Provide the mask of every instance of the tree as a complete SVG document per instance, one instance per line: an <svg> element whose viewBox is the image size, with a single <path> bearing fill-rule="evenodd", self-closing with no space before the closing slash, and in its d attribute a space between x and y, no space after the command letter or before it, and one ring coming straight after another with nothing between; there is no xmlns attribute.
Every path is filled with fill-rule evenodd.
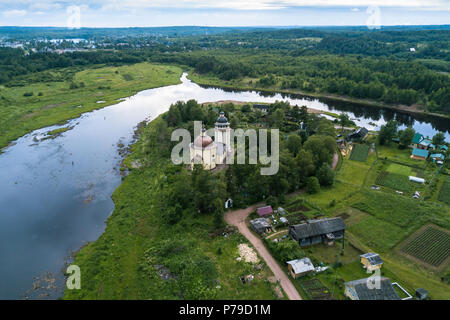
<svg viewBox="0 0 450 320"><path fill-rule="evenodd" d="M336 151L336 143L334 138L330 136L318 135L312 135L304 144L304 149L309 150L313 157L316 167L320 167L324 163L331 164L333 156Z"/></svg>
<svg viewBox="0 0 450 320"><path fill-rule="evenodd" d="M302 146L302 140L299 135L295 134L291 134L288 138L286 144L286 145L288 149L293 155L295 157L298 153L300 150Z"/></svg>
<svg viewBox="0 0 450 320"><path fill-rule="evenodd" d="M433 138L432 140L434 145L437 147L441 145L445 144L445 136L442 132L438 132Z"/></svg>
<svg viewBox="0 0 450 320"><path fill-rule="evenodd" d="M389 120L386 125L381 126L379 134L379 141L380 145L385 145L389 144L392 139L396 136L398 128L398 122L394 120Z"/></svg>
<svg viewBox="0 0 450 320"><path fill-rule="evenodd" d="M402 131L402 132L400 135L399 140L400 138L399 147L404 148L405 148L410 145L415 134L415 130L411 127L409 127Z"/></svg>
<svg viewBox="0 0 450 320"><path fill-rule="evenodd" d="M329 186L333 185L335 176L334 172L328 164L324 163L319 169L317 172L316 176L318 179L321 186Z"/></svg>
<svg viewBox="0 0 450 320"><path fill-rule="evenodd" d="M311 194L314 194L319 192L320 190L320 185L319 180L315 177L309 177L307 181L307 192Z"/></svg>
<svg viewBox="0 0 450 320"><path fill-rule="evenodd" d="M296 169L299 177L298 178L301 185L305 185L307 178L313 174L315 169L313 158L311 152L305 150L301 150L295 159L296 163Z"/></svg>

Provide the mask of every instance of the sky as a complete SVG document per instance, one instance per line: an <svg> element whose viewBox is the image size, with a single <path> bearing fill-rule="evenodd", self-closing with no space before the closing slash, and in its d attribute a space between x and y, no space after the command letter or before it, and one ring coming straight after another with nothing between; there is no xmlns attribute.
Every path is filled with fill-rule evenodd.
<svg viewBox="0 0 450 320"><path fill-rule="evenodd" d="M345 0L181 0L0 0L0 26L48 26L71 27L142 27L165 26L285 26L366 25L370 26L387 25L411 25L450 24L450 0L363 0L359 1Z"/></svg>

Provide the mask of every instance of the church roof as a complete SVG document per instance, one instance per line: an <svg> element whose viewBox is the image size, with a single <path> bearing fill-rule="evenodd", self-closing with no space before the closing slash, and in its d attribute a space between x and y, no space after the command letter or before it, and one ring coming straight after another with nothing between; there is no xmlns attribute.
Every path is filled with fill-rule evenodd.
<svg viewBox="0 0 450 320"><path fill-rule="evenodd" d="M224 112L221 112L219 117L216 122L219 123L228 123L228 119L225 116Z"/></svg>
<svg viewBox="0 0 450 320"><path fill-rule="evenodd" d="M213 141L211 137L205 133L203 133L203 134L197 137L194 141L194 146L197 147L205 148L210 145Z"/></svg>

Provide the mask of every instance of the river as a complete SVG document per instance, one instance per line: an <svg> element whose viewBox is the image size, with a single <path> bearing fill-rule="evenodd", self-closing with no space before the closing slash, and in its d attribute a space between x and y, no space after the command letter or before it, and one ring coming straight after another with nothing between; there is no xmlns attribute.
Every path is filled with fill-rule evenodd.
<svg viewBox="0 0 450 320"><path fill-rule="evenodd" d="M391 118L397 118L404 124L412 124L414 128L431 137L438 130L445 131L448 140L449 123L447 119L415 117L391 111L301 97L253 92L226 91L222 89L202 87L190 81L184 73L181 84L143 91L112 106L84 114L62 126L53 126L37 130L20 138L0 155L0 299L52 299L60 297L63 292L63 271L73 252L85 244L98 238L104 230L106 220L115 207L110 197L121 182L120 166L121 158L118 151L118 144L128 145L133 142L134 131L138 123L148 118L152 119L165 112L172 103L181 100L195 99L200 102L227 100L258 102L271 102L282 100L316 109L348 113L352 119L358 118L357 124L373 129ZM41 140L47 132L62 127L74 127L55 139ZM376 126L369 125L372 121Z"/></svg>

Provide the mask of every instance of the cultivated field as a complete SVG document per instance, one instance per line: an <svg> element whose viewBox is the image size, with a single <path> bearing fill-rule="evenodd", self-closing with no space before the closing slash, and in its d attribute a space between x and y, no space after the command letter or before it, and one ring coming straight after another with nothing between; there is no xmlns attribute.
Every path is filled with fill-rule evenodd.
<svg viewBox="0 0 450 320"><path fill-rule="evenodd" d="M379 185L394 189L395 190L403 191L408 192L412 191L412 185L407 176L399 174L386 171L382 171L379 175L376 180L376 184Z"/></svg>
<svg viewBox="0 0 450 320"><path fill-rule="evenodd" d="M450 255L450 233L440 228L436 227L430 225L420 230L411 236L401 248L401 251L415 260L434 268L443 268L448 263Z"/></svg>
<svg viewBox="0 0 450 320"><path fill-rule="evenodd" d="M360 161L362 162L366 162L368 155L370 146L363 144L355 144L352 151L350 158L350 160Z"/></svg>

